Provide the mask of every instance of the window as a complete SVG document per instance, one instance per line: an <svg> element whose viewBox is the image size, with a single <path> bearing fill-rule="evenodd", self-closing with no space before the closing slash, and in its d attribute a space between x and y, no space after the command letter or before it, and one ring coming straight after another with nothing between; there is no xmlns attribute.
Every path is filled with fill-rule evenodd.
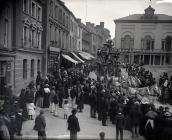
<svg viewBox="0 0 172 140"><path fill-rule="evenodd" d="M38 32L37 35L37 45L39 49L41 46L41 32Z"/></svg>
<svg viewBox="0 0 172 140"><path fill-rule="evenodd" d="M40 67L41 69L41 64L40 66L41 62L40 64L40 59L38 59L37 64L37 72L41 70Z"/></svg>
<svg viewBox="0 0 172 140"><path fill-rule="evenodd" d="M66 23L67 29L69 25L68 26L69 22L69 19L67 15L67 18Z"/></svg>
<svg viewBox="0 0 172 140"><path fill-rule="evenodd" d="M60 8L59 15L59 21L62 22L62 10Z"/></svg>
<svg viewBox="0 0 172 140"><path fill-rule="evenodd" d="M49 6L50 10L49 13L50 11L49 16L53 17L53 2L51 0L50 4L50 8Z"/></svg>
<svg viewBox="0 0 172 140"><path fill-rule="evenodd" d="M65 13L63 13L63 25L65 25Z"/></svg>
<svg viewBox="0 0 172 140"><path fill-rule="evenodd" d="M142 47L146 50L150 50L154 48L154 43L151 37L152 36L147 35L149 36L145 36L143 44L144 47Z"/></svg>
<svg viewBox="0 0 172 140"><path fill-rule="evenodd" d="M162 48L161 48L164 52L165 48L165 40L161 40L163 41L161 42Z"/></svg>
<svg viewBox="0 0 172 140"><path fill-rule="evenodd" d="M35 30L32 30L31 37L32 35L31 44L33 46L34 46L34 42Z"/></svg>
<svg viewBox="0 0 172 140"><path fill-rule="evenodd" d="M23 79L27 79L27 60L25 58L23 61Z"/></svg>
<svg viewBox="0 0 172 140"><path fill-rule="evenodd" d="M34 17L36 17L36 4L33 2L32 1L31 8L31 15Z"/></svg>
<svg viewBox="0 0 172 140"><path fill-rule="evenodd" d="M42 19L42 8L39 6L37 6L37 18L40 22Z"/></svg>
<svg viewBox="0 0 172 140"><path fill-rule="evenodd" d="M28 13L29 11L29 4L28 0L23 0L23 11Z"/></svg>
<svg viewBox="0 0 172 140"><path fill-rule="evenodd" d="M4 46L7 47L8 47L8 21L9 20L5 19L4 28Z"/></svg>
<svg viewBox="0 0 172 140"><path fill-rule="evenodd" d="M55 19L58 19L58 6L56 4L55 9Z"/></svg>
<svg viewBox="0 0 172 140"><path fill-rule="evenodd" d="M167 36L165 39L165 50L167 51L171 51L172 49L171 50L172 44L172 37L171 36Z"/></svg>
<svg viewBox="0 0 172 140"><path fill-rule="evenodd" d="M31 77L34 77L34 59L32 59L31 62Z"/></svg>
<svg viewBox="0 0 172 140"><path fill-rule="evenodd" d="M23 28L23 45L26 45L27 43L27 27L25 25Z"/></svg>
<svg viewBox="0 0 172 140"><path fill-rule="evenodd" d="M130 36L128 35L126 35L122 41L123 47L123 49L128 49L128 50L132 48L132 40Z"/></svg>

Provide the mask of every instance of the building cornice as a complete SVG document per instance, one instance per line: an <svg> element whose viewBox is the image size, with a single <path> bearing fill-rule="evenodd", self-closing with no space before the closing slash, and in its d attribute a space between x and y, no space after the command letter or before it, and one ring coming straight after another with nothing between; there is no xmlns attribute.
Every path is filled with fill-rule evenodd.
<svg viewBox="0 0 172 140"><path fill-rule="evenodd" d="M114 20L115 23L172 23L172 20Z"/></svg>
<svg viewBox="0 0 172 140"><path fill-rule="evenodd" d="M24 52L35 53L39 54L43 54L44 52L44 51L32 48L17 48L13 51L18 52L16 51Z"/></svg>

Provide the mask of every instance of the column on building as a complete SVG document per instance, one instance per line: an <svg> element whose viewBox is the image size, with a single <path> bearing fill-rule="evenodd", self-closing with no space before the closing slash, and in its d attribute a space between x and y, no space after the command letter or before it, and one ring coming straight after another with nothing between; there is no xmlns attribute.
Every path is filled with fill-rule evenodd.
<svg viewBox="0 0 172 140"><path fill-rule="evenodd" d="M149 65L151 65L152 57L151 56L153 55L150 55L149 58Z"/></svg>
<svg viewBox="0 0 172 140"><path fill-rule="evenodd" d="M153 55L153 65L155 65L155 55Z"/></svg>

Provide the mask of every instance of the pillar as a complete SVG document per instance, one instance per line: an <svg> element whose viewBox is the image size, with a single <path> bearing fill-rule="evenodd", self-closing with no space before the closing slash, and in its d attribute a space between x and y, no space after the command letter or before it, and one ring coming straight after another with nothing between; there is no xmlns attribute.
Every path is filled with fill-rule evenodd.
<svg viewBox="0 0 172 140"><path fill-rule="evenodd" d="M141 55L139 55L139 63L141 63Z"/></svg>
<svg viewBox="0 0 172 140"><path fill-rule="evenodd" d="M164 56L164 65L166 65L166 56Z"/></svg>
<svg viewBox="0 0 172 140"><path fill-rule="evenodd" d="M155 55L153 55L153 65L155 65Z"/></svg>
<svg viewBox="0 0 172 140"><path fill-rule="evenodd" d="M149 65L151 65L151 58L152 58L150 54L149 59Z"/></svg>
<svg viewBox="0 0 172 140"><path fill-rule="evenodd" d="M162 55L160 55L160 65L162 65Z"/></svg>

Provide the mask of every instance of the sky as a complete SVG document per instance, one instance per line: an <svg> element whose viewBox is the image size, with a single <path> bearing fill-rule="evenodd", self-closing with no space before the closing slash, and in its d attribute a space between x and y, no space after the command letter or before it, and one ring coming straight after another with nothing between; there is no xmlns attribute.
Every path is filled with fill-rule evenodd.
<svg viewBox="0 0 172 140"><path fill-rule="evenodd" d="M109 29L112 39L115 35L115 26L114 19L116 19L130 15L135 14L143 14L145 9L151 4L151 6L155 9L155 13L158 14L166 14L172 16L172 0L62 0L69 9L71 11L72 11L76 18L81 18L81 20L84 24L87 22L91 22L95 24L95 25L99 25L101 21L105 23L105 28Z"/></svg>

